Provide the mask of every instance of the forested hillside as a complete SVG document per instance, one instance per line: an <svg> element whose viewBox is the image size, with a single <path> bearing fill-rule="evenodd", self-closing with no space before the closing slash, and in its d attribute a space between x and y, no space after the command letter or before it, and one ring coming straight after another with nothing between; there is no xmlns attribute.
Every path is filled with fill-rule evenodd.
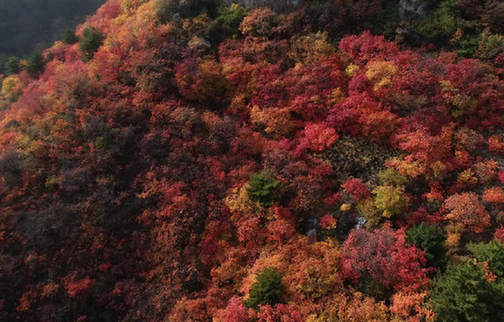
<svg viewBox="0 0 504 322"><path fill-rule="evenodd" d="M9 75L1 77L0 108L0 321L210 321L214 322L437 321L504 321L504 35L504 4L499 1L454 0L436 1L362 0L317 0L301 2L222 3L218 0L108 0L96 13L41 54L9 62Z"/></svg>

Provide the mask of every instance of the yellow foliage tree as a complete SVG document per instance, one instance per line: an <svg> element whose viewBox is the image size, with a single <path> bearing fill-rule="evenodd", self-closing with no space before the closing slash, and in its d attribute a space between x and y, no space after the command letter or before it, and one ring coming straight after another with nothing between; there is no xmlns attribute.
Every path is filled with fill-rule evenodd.
<svg viewBox="0 0 504 322"><path fill-rule="evenodd" d="M378 90L383 87L388 87L392 85L392 80L393 76L397 74L398 70L392 62L386 61L380 62L374 62L370 63L366 72L366 75L370 81L374 84L374 90Z"/></svg>

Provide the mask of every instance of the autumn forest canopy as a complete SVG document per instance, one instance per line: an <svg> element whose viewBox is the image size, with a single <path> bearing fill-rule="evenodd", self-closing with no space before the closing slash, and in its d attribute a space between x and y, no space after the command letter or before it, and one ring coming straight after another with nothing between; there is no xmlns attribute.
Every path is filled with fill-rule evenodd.
<svg viewBox="0 0 504 322"><path fill-rule="evenodd" d="M60 34L54 43L27 56L8 56L0 79L0 320L35 322L99 321L240 322L354 322L377 321L411 322L504 321L504 23L504 2L493 0L253 0L234 3L223 0L109 0L81 24Z"/></svg>

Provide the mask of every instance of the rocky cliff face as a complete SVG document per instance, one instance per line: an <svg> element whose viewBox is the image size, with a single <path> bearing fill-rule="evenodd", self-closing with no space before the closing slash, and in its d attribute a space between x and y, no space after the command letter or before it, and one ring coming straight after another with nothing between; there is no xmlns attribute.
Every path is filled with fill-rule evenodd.
<svg viewBox="0 0 504 322"><path fill-rule="evenodd" d="M427 11L426 4L424 1L420 0L400 0L399 7L399 13L402 19L403 18L421 18L426 16L427 15Z"/></svg>

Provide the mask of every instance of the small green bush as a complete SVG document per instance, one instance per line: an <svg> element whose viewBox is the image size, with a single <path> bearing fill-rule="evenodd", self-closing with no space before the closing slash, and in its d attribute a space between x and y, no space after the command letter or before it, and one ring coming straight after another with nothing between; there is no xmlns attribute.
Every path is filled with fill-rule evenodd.
<svg viewBox="0 0 504 322"><path fill-rule="evenodd" d="M502 52L504 51L504 36L500 35L495 35L493 34L483 38L478 51L478 57L483 60L488 60L492 59Z"/></svg>
<svg viewBox="0 0 504 322"><path fill-rule="evenodd" d="M243 20L247 13L246 9L242 5L233 3L231 6L222 6L219 11L219 15L217 18L217 22L219 26L221 26L226 35L232 36L238 33L240 24Z"/></svg>
<svg viewBox="0 0 504 322"><path fill-rule="evenodd" d="M480 40L480 36L478 35L471 35L465 37L459 41L458 46L457 53L460 57L469 58L467 57L472 57L477 51L479 46Z"/></svg>

